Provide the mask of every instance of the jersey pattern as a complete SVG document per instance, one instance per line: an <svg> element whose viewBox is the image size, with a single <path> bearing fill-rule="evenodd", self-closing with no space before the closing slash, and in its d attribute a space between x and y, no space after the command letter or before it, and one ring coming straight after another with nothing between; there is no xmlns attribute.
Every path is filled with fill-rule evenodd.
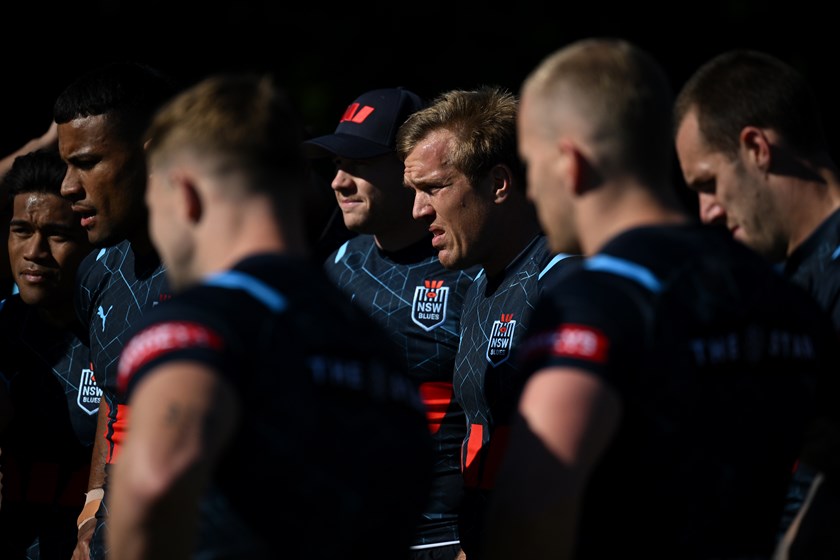
<svg viewBox="0 0 840 560"><path fill-rule="evenodd" d="M128 241L124 241L114 246L93 252L81 263L77 278L77 313L81 322L89 327L90 362L97 385L101 388L109 413L106 435L109 443L108 462L112 463L118 452L118 445L124 434L126 413L119 410L119 402L116 397L116 374L119 357L132 324L148 310L171 297L166 280L164 267L157 258L138 260Z"/></svg>
<svg viewBox="0 0 840 560"><path fill-rule="evenodd" d="M40 536L43 542L42 558L69 557L74 545L77 515L84 502L101 391L94 383L90 369L88 349L71 329L59 329L42 320L34 307L27 306L16 293L0 303L0 380L6 384L13 412L10 424L3 432L0 442L3 478L2 482L3 506L0 510L0 558L23 558L28 547Z"/></svg>
<svg viewBox="0 0 840 560"><path fill-rule="evenodd" d="M422 402L396 354L382 344L385 331L350 302L312 261L262 254L244 260L232 270L210 278L147 315L136 328L137 336L126 348L119 370L120 385L129 395L140 379L168 361L189 360L205 364L226 379L242 402L241 417L201 506L200 536L195 558L352 558L389 559L403 556L413 537L412 522L418 518L427 500L432 462L432 445ZM323 527L330 527L330 539L323 539ZM242 491L243 480L257 492ZM264 504L271 504L272 515L265 515Z"/></svg>
<svg viewBox="0 0 840 560"><path fill-rule="evenodd" d="M794 282L802 286L813 295L818 302L830 315L837 330L840 334L840 210L837 210L824 221L791 255L785 263L784 274Z"/></svg>
<svg viewBox="0 0 840 560"><path fill-rule="evenodd" d="M462 444L461 459L466 495L460 522L462 544L468 555L476 544L467 542L479 535L489 490L494 484L496 473L506 446L510 416L517 402L523 378L514 355L516 347L529 330L530 318L540 294L567 267L580 260L579 256L551 253L545 236L540 234L513 260L498 278L490 279L481 273L468 291L462 312L460 345L456 357L454 381L455 396L465 410L467 421L467 433Z"/></svg>
<svg viewBox="0 0 840 560"><path fill-rule="evenodd" d="M379 249L372 235L359 235L344 243L325 260L325 268L329 277L359 306L385 329L402 357L412 379L417 385L427 409L427 418L436 448L435 472L429 507L424 513L414 546L453 544L459 541L457 526L458 510L461 499L460 448L466 433L466 424L463 411L453 398L453 374L455 355L458 347L461 309L466 292L478 273L478 269L448 270L441 265L428 237L400 251L387 253Z"/></svg>
<svg viewBox="0 0 840 560"><path fill-rule="evenodd" d="M790 256L784 263L784 274L794 282L805 288L829 314L836 331L840 334L840 209L830 215ZM786 509L779 531L784 533L805 501L809 489L817 473L813 467L800 462L796 469L789 493ZM829 389L824 392L836 394L836 390ZM835 407L834 403L826 406Z"/></svg>
<svg viewBox="0 0 840 560"><path fill-rule="evenodd" d="M520 358L527 373L546 367L571 367L599 377L616 392L622 403L621 422L586 486L577 545L578 558L616 558L629 549L644 550L647 558L767 557L772 551L791 469L797 458L815 400L818 381L836 362L824 361L835 339L829 321L805 291L786 280L759 257L723 231L698 225L639 228L620 235L549 290L533 315L532 334L522 343ZM656 527L656 538L650 539L649 527Z"/></svg>

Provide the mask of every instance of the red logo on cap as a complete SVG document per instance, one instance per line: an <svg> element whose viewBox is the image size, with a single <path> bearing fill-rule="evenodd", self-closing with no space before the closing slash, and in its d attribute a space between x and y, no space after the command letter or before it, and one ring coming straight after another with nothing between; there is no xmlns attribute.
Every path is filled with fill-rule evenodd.
<svg viewBox="0 0 840 560"><path fill-rule="evenodd" d="M348 121L360 124L375 110L374 107L368 106L360 107L359 103L353 103L348 106L340 121L341 122Z"/></svg>

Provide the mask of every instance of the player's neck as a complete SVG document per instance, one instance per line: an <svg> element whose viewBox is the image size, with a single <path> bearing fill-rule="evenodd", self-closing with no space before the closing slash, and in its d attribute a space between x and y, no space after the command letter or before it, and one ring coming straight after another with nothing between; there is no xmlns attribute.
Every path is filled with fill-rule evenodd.
<svg viewBox="0 0 840 560"><path fill-rule="evenodd" d="M395 252L410 246L429 236L430 234L426 223L414 220L409 215L405 221L402 221L398 227L376 233L374 237L377 247L386 252Z"/></svg>
<svg viewBox="0 0 840 560"><path fill-rule="evenodd" d="M577 219L581 248L586 255L595 254L608 242L621 233L634 228L657 225L672 225L689 223L691 219L685 209L681 207L675 196L670 198L645 188L627 188L619 190L606 191L588 201L579 204Z"/></svg>
<svg viewBox="0 0 840 560"><path fill-rule="evenodd" d="M72 304L65 304L61 305L40 305L36 306L36 310L40 318L46 323L56 328L61 329L68 328L76 319L74 308Z"/></svg>

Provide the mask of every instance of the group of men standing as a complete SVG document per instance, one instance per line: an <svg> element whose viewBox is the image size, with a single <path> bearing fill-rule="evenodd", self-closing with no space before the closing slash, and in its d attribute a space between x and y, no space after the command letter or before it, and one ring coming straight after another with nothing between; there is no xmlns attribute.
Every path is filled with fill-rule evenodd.
<svg viewBox="0 0 840 560"><path fill-rule="evenodd" d="M77 496L69 539L65 507L60 539L7 500L0 509L0 531L19 536L0 543L12 558L39 544L41 558L334 558L435 560L525 558L608 558L635 552L649 558L836 558L838 390L836 255L840 181L827 150L813 96L801 74L778 59L753 51L726 52L698 70L674 99L666 74L653 57L627 40L583 39L552 52L527 76L519 95L494 86L444 92L429 101L402 87L366 91L348 106L332 134L305 139L296 110L278 80L258 74L219 74L180 89L153 69L132 63L108 65L80 77L56 100L54 174L30 180L50 184L49 206L16 187L9 248L17 228L29 234L20 269L12 265L22 301L0 309L0 325L9 330L6 308L54 309L29 295L51 274L62 277L61 362L83 345L90 361L48 406L74 407L72 396L88 378L102 398L76 442L91 453L85 498ZM305 217L311 167L326 157L335 165L330 185L348 234L321 262L314 260ZM0 418L20 427L25 406L40 406L26 369L12 359L28 340L5 347L2 369L9 390ZM686 184L699 194L701 224L682 207L670 175L675 145ZM0 433L0 460L32 451ZM64 235L85 258L56 259ZM39 368L40 384L60 374L50 365ZM19 176L26 159L18 159L6 178ZM4 489L24 484L5 471Z"/></svg>

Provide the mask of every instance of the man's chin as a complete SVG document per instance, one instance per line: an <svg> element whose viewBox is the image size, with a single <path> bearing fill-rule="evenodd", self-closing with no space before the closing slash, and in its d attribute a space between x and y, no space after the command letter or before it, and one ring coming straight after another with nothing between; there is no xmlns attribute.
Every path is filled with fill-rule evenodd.
<svg viewBox="0 0 840 560"><path fill-rule="evenodd" d="M24 287L22 290L19 286L19 295L21 300L28 305L33 306L44 306L48 307L49 299L49 295L45 290L33 289Z"/></svg>
<svg viewBox="0 0 840 560"><path fill-rule="evenodd" d="M456 270L466 268L463 264L463 260L458 258L453 252L445 249L440 249L438 252L438 257L439 261L443 267L452 270Z"/></svg>

